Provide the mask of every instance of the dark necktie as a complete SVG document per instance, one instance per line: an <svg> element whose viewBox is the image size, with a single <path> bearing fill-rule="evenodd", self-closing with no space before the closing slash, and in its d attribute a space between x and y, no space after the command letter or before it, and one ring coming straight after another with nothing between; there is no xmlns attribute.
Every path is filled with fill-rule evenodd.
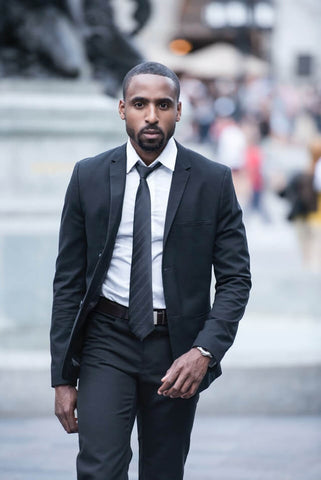
<svg viewBox="0 0 321 480"><path fill-rule="evenodd" d="M132 332L138 338L142 340L150 333L154 330L153 311L152 274L151 241L151 205L149 188L146 179L149 174L162 164L158 163L153 167L146 167L137 163L136 168L140 176L140 181L136 196L134 217L133 236L133 246L131 270L129 301L129 325Z"/></svg>

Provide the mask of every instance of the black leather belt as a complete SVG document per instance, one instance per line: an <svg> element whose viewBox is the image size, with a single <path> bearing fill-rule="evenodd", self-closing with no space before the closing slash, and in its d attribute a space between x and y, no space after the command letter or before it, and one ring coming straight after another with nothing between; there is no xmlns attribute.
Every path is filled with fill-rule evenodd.
<svg viewBox="0 0 321 480"><path fill-rule="evenodd" d="M128 320L128 308L124 306L110 300L104 297L100 297L100 299L94 309L94 311L105 314L114 316L119 318ZM154 325L167 325L167 318L165 309L157 309L153 311L154 319Z"/></svg>

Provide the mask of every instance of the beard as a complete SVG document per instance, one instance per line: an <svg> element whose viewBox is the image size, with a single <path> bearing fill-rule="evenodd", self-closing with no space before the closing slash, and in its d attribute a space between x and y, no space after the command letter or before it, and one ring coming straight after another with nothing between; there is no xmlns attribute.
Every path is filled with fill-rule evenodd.
<svg viewBox="0 0 321 480"><path fill-rule="evenodd" d="M158 127L153 126L148 126L140 130L136 136L134 129L130 128L131 127L126 126L126 130L128 135L142 150L147 152L160 151L165 147L169 139L174 134L175 128L175 124L172 129L168 133L166 137L163 130ZM145 130L151 130L151 129L159 134L159 137L156 139L144 139L143 137Z"/></svg>
<svg viewBox="0 0 321 480"><path fill-rule="evenodd" d="M150 141L144 141L141 136L142 135L138 135L138 142L137 142L139 146L142 150L150 152L155 151L161 150L164 146L165 141L165 137L163 133L161 133L161 135L160 139L156 142L152 140Z"/></svg>

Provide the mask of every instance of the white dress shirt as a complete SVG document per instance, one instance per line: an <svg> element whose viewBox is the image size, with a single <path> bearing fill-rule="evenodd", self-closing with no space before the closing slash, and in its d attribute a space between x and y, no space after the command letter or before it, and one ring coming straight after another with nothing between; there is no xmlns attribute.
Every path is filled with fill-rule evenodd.
<svg viewBox="0 0 321 480"><path fill-rule="evenodd" d="M129 139L127 145L127 156L126 181L121 221L117 235L111 262L102 287L102 295L111 300L128 307L133 238L133 224L136 193L140 182L139 175L135 167L137 161L146 166L137 154ZM177 152L175 141L171 138L160 155L150 166L151 167L159 162L163 164L147 177L151 200L151 223L152 275L153 305L154 309L166 308L163 290L162 271L163 238L166 212L173 172L175 167Z"/></svg>

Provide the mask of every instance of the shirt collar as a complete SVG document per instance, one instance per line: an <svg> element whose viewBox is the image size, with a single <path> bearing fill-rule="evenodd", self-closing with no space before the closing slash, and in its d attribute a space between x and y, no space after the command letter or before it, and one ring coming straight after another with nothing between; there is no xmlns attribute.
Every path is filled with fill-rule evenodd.
<svg viewBox="0 0 321 480"><path fill-rule="evenodd" d="M162 164L173 172L175 167L176 160L177 154L177 147L173 137L171 137L163 151L161 153L150 166L154 166L158 162L162 163ZM137 153L131 143L130 139L128 138L126 149L127 159L126 173L129 173L130 171L135 165L138 161L146 166Z"/></svg>

